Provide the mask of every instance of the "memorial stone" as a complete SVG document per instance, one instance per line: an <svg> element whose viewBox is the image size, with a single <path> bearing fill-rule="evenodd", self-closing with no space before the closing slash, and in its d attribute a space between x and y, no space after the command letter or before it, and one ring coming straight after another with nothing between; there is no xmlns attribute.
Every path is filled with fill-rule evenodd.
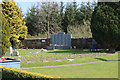
<svg viewBox="0 0 120 80"><path fill-rule="evenodd" d="M71 48L71 34L65 34L64 32L60 32L56 34L51 34L51 36L50 40L51 44L55 45L55 44L60 46L62 46L58 48L64 49L70 48L69 49ZM63 45L63 48L62 47ZM66 47L67 48L65 48L65 47Z"/></svg>
<svg viewBox="0 0 120 80"><path fill-rule="evenodd" d="M9 49L9 50L5 56L11 56L13 53L12 48L12 44Z"/></svg>

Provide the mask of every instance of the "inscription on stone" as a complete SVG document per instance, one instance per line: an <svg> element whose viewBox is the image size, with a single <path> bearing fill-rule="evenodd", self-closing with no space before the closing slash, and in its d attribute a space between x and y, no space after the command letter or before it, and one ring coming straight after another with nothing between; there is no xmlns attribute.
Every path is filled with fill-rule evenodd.
<svg viewBox="0 0 120 80"><path fill-rule="evenodd" d="M55 45L64 46L65 46L70 49L71 47L71 34L65 34L64 32L60 32L56 34L51 34L51 36L50 40L51 44Z"/></svg>

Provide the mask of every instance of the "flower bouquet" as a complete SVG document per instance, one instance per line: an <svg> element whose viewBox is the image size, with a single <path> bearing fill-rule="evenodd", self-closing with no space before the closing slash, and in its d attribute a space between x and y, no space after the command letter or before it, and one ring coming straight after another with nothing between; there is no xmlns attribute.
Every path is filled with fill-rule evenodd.
<svg viewBox="0 0 120 80"><path fill-rule="evenodd" d="M5 61L7 59L3 57L2 58L1 56L0 61Z"/></svg>

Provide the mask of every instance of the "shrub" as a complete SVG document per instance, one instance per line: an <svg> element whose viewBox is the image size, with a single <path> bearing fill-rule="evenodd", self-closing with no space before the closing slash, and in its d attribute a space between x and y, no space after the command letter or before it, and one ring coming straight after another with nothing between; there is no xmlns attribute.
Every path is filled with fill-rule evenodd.
<svg viewBox="0 0 120 80"><path fill-rule="evenodd" d="M37 73L29 72L27 71L14 68L2 67L1 65L2 71L2 79L5 80L10 79L8 80L13 79L11 80L15 79L20 80L26 79L24 80L32 80L34 79L37 80L35 79L40 80L38 79L43 80L55 80L55 78L58 79L61 77L55 77L41 74Z"/></svg>
<svg viewBox="0 0 120 80"><path fill-rule="evenodd" d="M109 3L111 2L106 3L102 2L104 3L98 3L98 5L95 9L92 15L91 24L91 29L93 38L97 41L97 43L101 45L101 46L105 48L110 49L111 52L115 52L113 51L120 45L119 40L120 42L120 2L114 3Z"/></svg>
<svg viewBox="0 0 120 80"><path fill-rule="evenodd" d="M12 0L4 0L1 2L2 8L2 12L4 16L4 18L8 19L7 20L7 23L10 23L8 24L10 31L10 40L12 45L15 46L16 43L19 42L19 38L21 41L21 39L25 39L27 35L27 28L25 24L26 24L24 19L23 18L22 12L21 11L17 5L16 4L14 0L10 1Z"/></svg>
<svg viewBox="0 0 120 80"><path fill-rule="evenodd" d="M0 57L4 56L9 49L10 45L11 45L10 42L10 33L9 24L6 19L5 19L3 15L2 14L3 19L2 17L2 54L0 54Z"/></svg>

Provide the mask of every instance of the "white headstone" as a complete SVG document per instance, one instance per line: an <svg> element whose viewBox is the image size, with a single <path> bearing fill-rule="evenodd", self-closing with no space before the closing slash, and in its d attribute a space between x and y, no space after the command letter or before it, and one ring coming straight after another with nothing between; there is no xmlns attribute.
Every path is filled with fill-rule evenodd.
<svg viewBox="0 0 120 80"><path fill-rule="evenodd" d="M13 51L13 55L11 56L19 56L19 52L17 51Z"/></svg>
<svg viewBox="0 0 120 80"><path fill-rule="evenodd" d="M9 50L5 56L11 56L12 52L13 54L12 48L12 44L9 49Z"/></svg>

